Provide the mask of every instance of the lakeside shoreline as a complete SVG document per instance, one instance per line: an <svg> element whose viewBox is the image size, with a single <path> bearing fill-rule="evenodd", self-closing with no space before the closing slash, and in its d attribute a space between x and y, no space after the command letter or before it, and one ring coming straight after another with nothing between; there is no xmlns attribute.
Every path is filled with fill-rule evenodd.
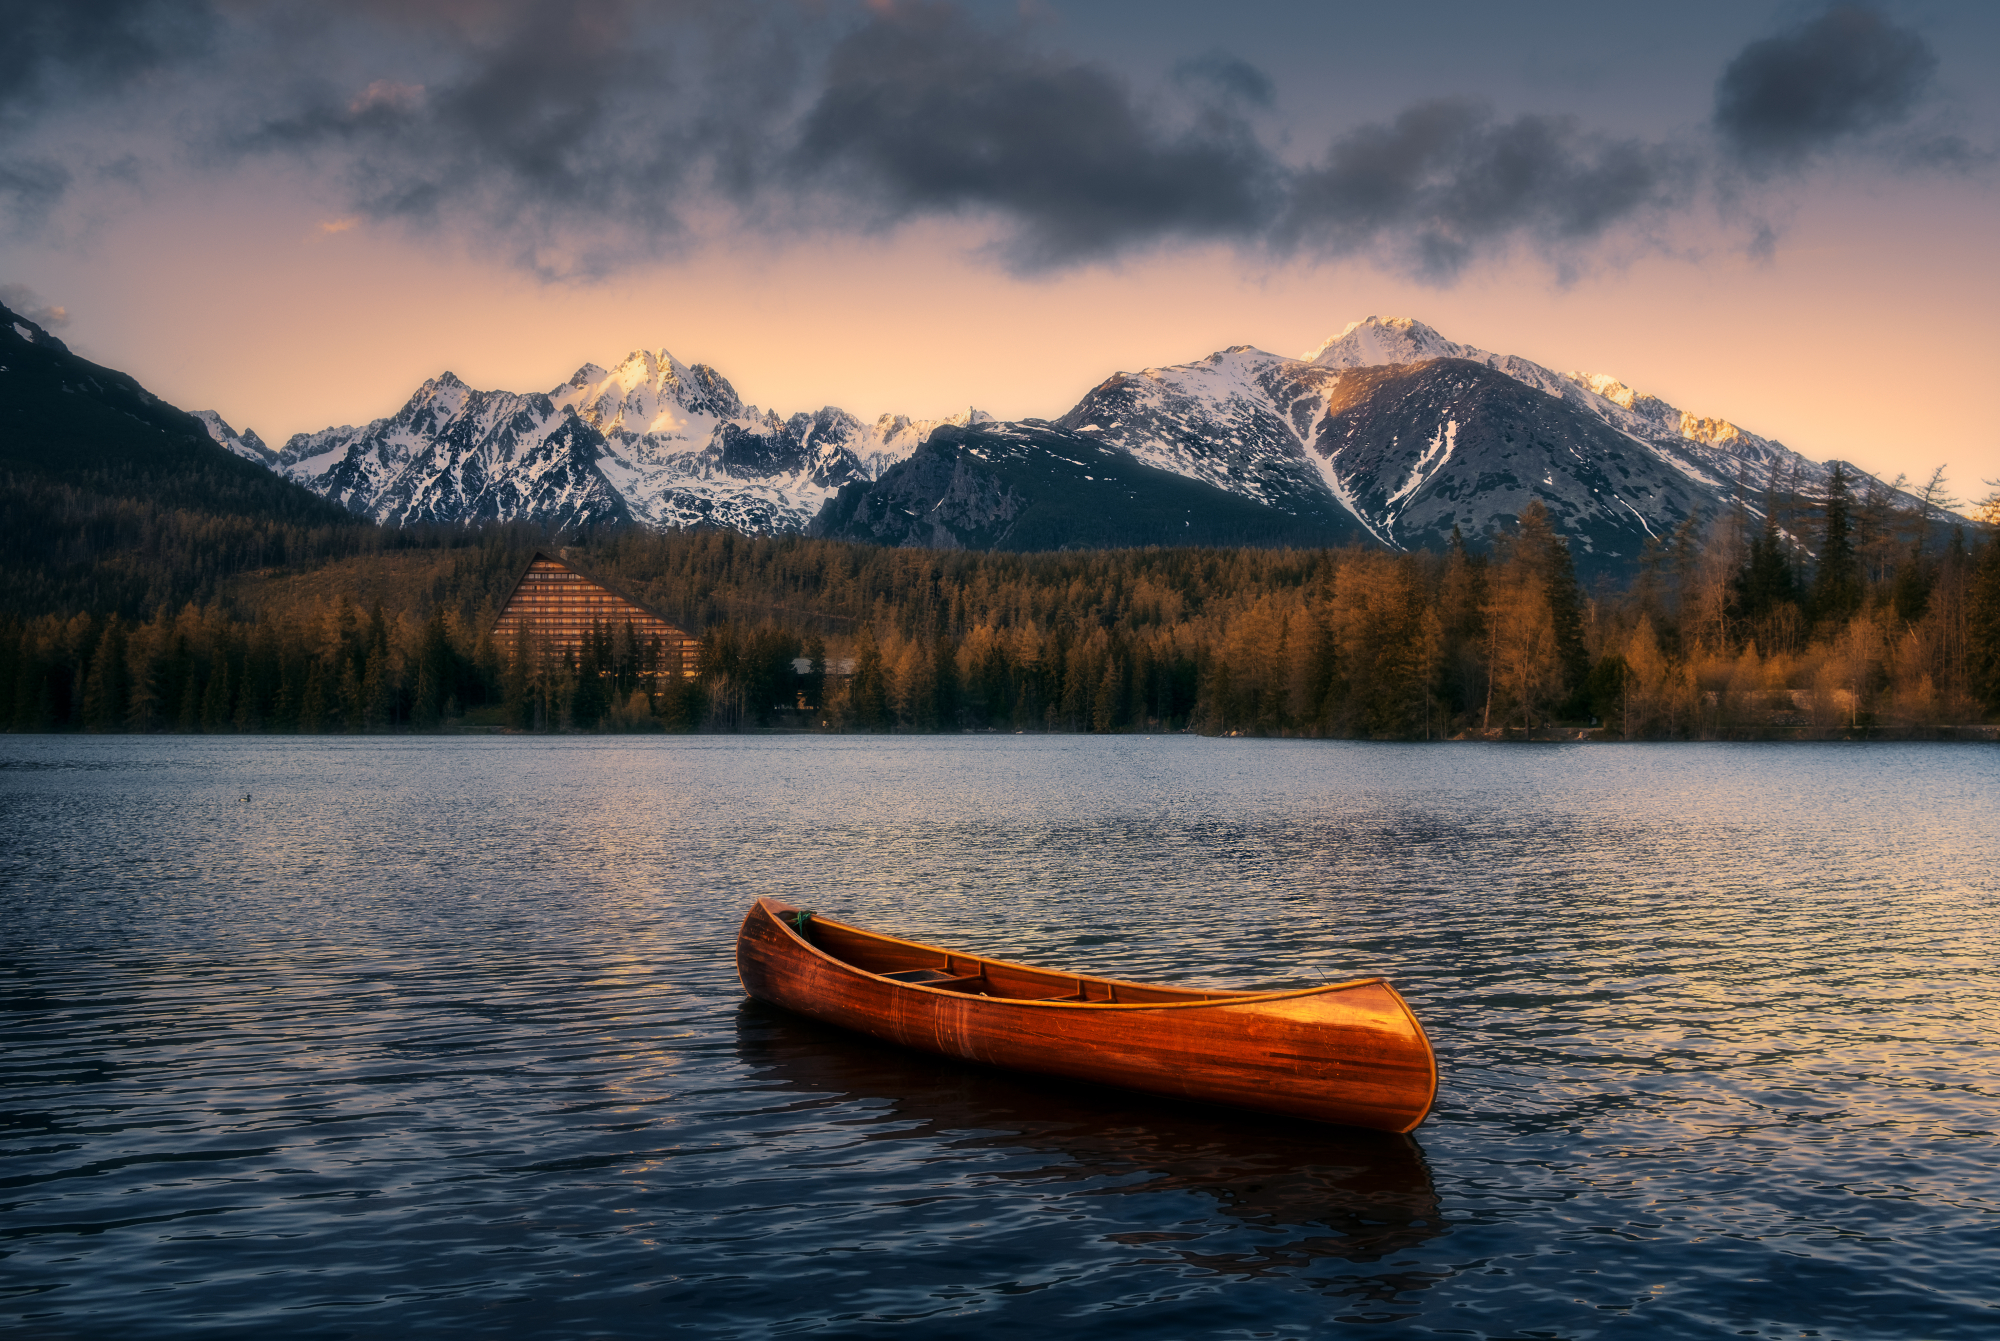
<svg viewBox="0 0 2000 1341"><path fill-rule="evenodd" d="M1449 736L1379 739L1284 732L1261 734L1255 732L1178 730L1099 732L965 728L957 731L875 731L783 726L752 727L734 731L563 729L536 731L497 725L454 723L427 730L403 729L322 732L11 730L0 733L0 738L277 739L323 740L345 738L399 739L444 738L626 739L656 737L700 738L803 737L881 738L1031 735L1102 739L1183 736L1214 740L1281 740L1379 744L1554 744L1587 743L1650 744L1753 743L1770 744L1860 742L1901 743L2000 743L2000 724L1864 725L1842 728L1784 727L1751 733L1626 737L1608 728L1571 726L1471 728Z"/></svg>

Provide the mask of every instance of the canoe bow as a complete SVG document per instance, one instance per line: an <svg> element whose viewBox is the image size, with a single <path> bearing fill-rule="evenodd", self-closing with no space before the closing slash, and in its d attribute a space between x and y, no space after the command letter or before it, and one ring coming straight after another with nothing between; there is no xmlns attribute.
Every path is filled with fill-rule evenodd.
<svg viewBox="0 0 2000 1341"><path fill-rule="evenodd" d="M738 935L737 964L746 993L770 1004L900 1045L974 1062L1344 1125L1407 1133L1425 1119L1436 1097L1437 1071L1433 1050L1408 1004L1380 977L1278 992L1242 992L1143 984L1039 968L900 939L814 916L801 932L797 908L765 897L751 906Z"/></svg>

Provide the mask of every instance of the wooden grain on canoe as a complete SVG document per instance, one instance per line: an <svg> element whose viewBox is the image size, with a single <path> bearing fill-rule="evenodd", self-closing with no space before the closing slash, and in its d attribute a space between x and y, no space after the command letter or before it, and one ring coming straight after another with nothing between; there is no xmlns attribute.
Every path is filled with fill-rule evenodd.
<svg viewBox="0 0 2000 1341"><path fill-rule="evenodd" d="M762 1001L898 1044L971 1061L1353 1126L1405 1133L1421 1123L1435 1098L1437 1071L1428 1039L1401 996L1380 977L1277 993L1172 988L1041 969L894 938L815 916L799 931L796 908L762 898L749 910L739 934L736 959L745 991Z"/></svg>

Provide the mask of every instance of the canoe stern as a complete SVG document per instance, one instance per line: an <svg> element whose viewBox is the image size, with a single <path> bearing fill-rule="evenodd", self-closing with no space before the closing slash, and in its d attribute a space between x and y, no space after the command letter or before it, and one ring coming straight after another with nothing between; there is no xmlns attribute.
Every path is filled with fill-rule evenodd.
<svg viewBox="0 0 2000 1341"><path fill-rule="evenodd" d="M736 947L739 975L747 994L779 1007L900 1045L974 1062L1346 1125L1407 1133L1423 1120L1435 1099L1438 1073L1430 1044L1401 995L1381 978L1289 993L1231 994L1213 1000L1161 1005L1036 1001L969 994L898 983L845 963L818 949L780 918L796 910L762 899L746 916Z"/></svg>

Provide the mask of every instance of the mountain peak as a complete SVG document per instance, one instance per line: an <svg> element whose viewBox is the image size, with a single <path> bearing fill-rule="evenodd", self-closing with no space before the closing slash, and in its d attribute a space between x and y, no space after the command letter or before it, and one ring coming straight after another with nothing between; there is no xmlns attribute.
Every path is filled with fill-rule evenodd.
<svg viewBox="0 0 2000 1341"><path fill-rule="evenodd" d="M1305 360L1324 367L1353 368L1412 363L1447 357L1461 357L1472 351L1448 339L1423 322L1407 317L1380 318L1373 315L1348 324L1341 332L1302 356Z"/></svg>
<svg viewBox="0 0 2000 1341"><path fill-rule="evenodd" d="M254 431L247 429L239 433L224 420L217 411L210 410L191 411L194 418L202 423L212 440L229 451L261 465L271 466L278 454L271 450Z"/></svg>
<svg viewBox="0 0 2000 1341"><path fill-rule="evenodd" d="M628 392L643 386L671 388L678 386L686 369L666 348L657 351L645 349L634 350L607 374L600 374L599 381L606 377L613 378Z"/></svg>

